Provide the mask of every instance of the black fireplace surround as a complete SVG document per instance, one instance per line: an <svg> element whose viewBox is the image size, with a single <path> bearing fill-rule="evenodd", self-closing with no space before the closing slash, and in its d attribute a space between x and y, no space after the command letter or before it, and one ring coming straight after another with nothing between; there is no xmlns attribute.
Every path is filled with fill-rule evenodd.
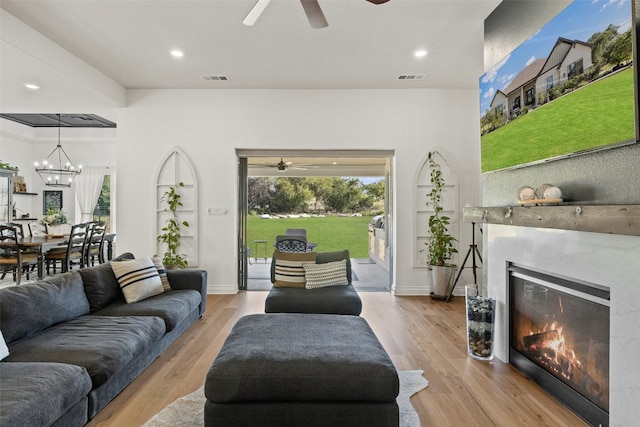
<svg viewBox="0 0 640 427"><path fill-rule="evenodd" d="M588 423L595 426L609 426L609 307L610 293L609 288L573 279L558 276L509 263L507 269L509 280L509 362L565 404Z"/></svg>

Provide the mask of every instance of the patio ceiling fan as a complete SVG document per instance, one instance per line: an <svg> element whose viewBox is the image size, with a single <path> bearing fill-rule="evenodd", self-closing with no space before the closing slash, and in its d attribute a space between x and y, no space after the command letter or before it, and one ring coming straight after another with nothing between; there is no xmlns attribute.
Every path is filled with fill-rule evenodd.
<svg viewBox="0 0 640 427"><path fill-rule="evenodd" d="M300 0L303 8L312 28L318 29L328 27L328 23L317 0ZM246 16L243 22L246 26L253 26L271 0L258 0ZM390 0L365 0L374 4L381 4Z"/></svg>
<svg viewBox="0 0 640 427"><path fill-rule="evenodd" d="M302 170L312 169L318 167L311 164L297 164L290 161L284 162L282 157L278 163L264 166L260 165L252 165L249 167L262 168L266 167L271 168L276 168L280 172L284 172L289 169Z"/></svg>

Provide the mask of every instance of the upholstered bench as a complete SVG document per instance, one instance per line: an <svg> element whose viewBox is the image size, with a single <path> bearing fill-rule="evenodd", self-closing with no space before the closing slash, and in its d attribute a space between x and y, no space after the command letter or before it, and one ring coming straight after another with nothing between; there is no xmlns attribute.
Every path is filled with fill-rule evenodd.
<svg viewBox="0 0 640 427"><path fill-rule="evenodd" d="M352 283L351 263L348 250L332 252L317 252L315 263L322 264L337 261L346 260L346 272L348 285L327 287L316 289L310 289L290 287L280 287L274 286L269 293L265 301L265 313L304 313L327 314L360 315L362 308L362 302ZM276 261L275 254L271 264L271 282L275 284L276 280L275 268Z"/></svg>
<svg viewBox="0 0 640 427"><path fill-rule="evenodd" d="M205 426L309 426L398 426L399 414L396 400L399 390L398 374L390 358L365 320L357 316L281 313L249 315L242 318L236 323L209 371L205 384Z"/></svg>

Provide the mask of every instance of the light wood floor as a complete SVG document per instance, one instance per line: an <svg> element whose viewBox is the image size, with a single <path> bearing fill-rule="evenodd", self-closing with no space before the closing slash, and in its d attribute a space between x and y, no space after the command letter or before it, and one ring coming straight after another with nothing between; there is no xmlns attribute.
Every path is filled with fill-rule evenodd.
<svg viewBox="0 0 640 427"><path fill-rule="evenodd" d="M466 354L464 300L458 296L449 303L434 301L427 297L395 297L388 293L360 293L363 303L363 316L369 323L391 357L398 370L422 369L430 384L426 389L413 396L411 400L419 415L423 426L586 426L582 420L509 365L497 361L486 363L470 359ZM236 295L208 295L206 314L90 422L87 426L140 426L172 401L201 387L204 383L207 372L235 321L243 315L263 312L266 292L241 292Z"/></svg>

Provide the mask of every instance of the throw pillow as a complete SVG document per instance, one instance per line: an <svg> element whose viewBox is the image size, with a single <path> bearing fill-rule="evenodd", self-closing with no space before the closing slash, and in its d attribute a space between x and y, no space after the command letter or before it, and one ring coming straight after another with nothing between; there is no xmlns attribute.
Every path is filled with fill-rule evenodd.
<svg viewBox="0 0 640 427"><path fill-rule="evenodd" d="M321 264L304 264L303 266L305 274L306 283L305 287L308 289L314 289L333 286L345 286L349 284L346 271L346 260L342 260Z"/></svg>
<svg viewBox="0 0 640 427"><path fill-rule="evenodd" d="M0 332L0 360L2 360L8 356L9 355L9 351L1 331Z"/></svg>
<svg viewBox="0 0 640 427"><path fill-rule="evenodd" d="M167 275L166 270L163 264L162 259L158 257L153 257L152 260L157 270L162 283L163 289L164 291L168 291L172 289L171 288Z"/></svg>
<svg viewBox="0 0 640 427"><path fill-rule="evenodd" d="M313 252L296 253L290 252L274 251L275 265L275 278L274 287L290 287L305 288L305 273L303 265L309 263L315 264L316 257L317 253Z"/></svg>
<svg viewBox="0 0 640 427"><path fill-rule="evenodd" d="M163 293L163 286L157 270L150 258L147 257L133 260L111 263L114 274L124 295L125 299L127 303L132 303Z"/></svg>

